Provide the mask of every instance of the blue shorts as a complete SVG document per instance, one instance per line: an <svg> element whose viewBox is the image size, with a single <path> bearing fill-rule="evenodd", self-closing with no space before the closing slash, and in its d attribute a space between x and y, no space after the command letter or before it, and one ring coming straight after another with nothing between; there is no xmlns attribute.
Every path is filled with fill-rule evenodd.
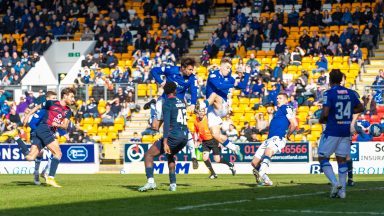
<svg viewBox="0 0 384 216"><path fill-rule="evenodd" d="M49 144L55 141L55 134L47 124L38 124L40 125L36 128L35 132L37 136L40 140L43 148Z"/></svg>
<svg viewBox="0 0 384 216"><path fill-rule="evenodd" d="M34 131L30 133L30 135L31 145L35 145L37 146L39 150L43 149L43 147L41 139L37 137L36 132Z"/></svg>
<svg viewBox="0 0 384 216"><path fill-rule="evenodd" d="M168 144L170 148L171 152L170 156L171 155L172 156L176 154L183 149L186 145L188 141L188 137L186 135L185 138L178 138L168 137ZM161 154L165 154L163 142L164 139L162 138L155 142L155 144L160 151Z"/></svg>

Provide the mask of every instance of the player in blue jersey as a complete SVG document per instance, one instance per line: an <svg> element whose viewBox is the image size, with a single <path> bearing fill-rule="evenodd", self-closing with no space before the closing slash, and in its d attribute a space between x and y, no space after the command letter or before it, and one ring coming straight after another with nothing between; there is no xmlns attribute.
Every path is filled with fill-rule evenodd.
<svg viewBox="0 0 384 216"><path fill-rule="evenodd" d="M145 160L145 169L147 178L147 182L144 186L139 188L139 192L156 189L156 184L154 180L154 175L153 164L154 158L162 154L167 154L168 164L169 169L170 191L176 191L176 185L175 162L174 156L187 145L188 137L188 130L186 116L186 106L184 102L177 97L177 85L173 82L167 82L164 86L164 92L167 96L163 104L163 118L164 122L163 131L163 138L155 142L145 154L144 156Z"/></svg>
<svg viewBox="0 0 384 216"><path fill-rule="evenodd" d="M247 66L243 80L236 81L231 75L231 71L232 65L231 59L227 58L223 58L221 62L220 67L212 70L210 70L209 76L207 81L206 92L206 98L207 98L204 102L199 104L199 109L207 108L208 125L214 138L225 147L233 151L237 155L239 160L242 161L243 160L243 156L240 150L240 147L234 144L229 140L227 136L223 135L221 132L222 117L226 116L229 110L229 106L227 101L230 90L234 88L241 89L246 88L249 78L251 70L250 66Z"/></svg>
<svg viewBox="0 0 384 216"><path fill-rule="evenodd" d="M176 97L184 102L186 93L189 92L191 96L191 105L186 109L190 112L194 111L197 100L197 89L198 91L197 81L194 72L195 60L191 58L185 58L181 60L181 67L176 66L158 67L154 67L151 71L151 73L157 83L162 87L164 86L166 82L174 82L177 84ZM152 122L152 130L158 131L163 121L163 117L162 108L166 96L164 93L157 101L155 107L154 114ZM195 148L193 138L191 132L188 135L188 149L190 150L194 169L198 169L198 163L196 159ZM165 75L165 79L161 77Z"/></svg>
<svg viewBox="0 0 384 216"><path fill-rule="evenodd" d="M332 184L330 196L332 198L346 198L346 185L348 166L346 160L347 156L350 154L351 146L351 124L354 114L363 112L364 108L360 101L356 92L346 88L340 85L343 78L343 74L339 69L334 69L329 73L330 84L331 88L324 93L324 99L322 113L319 122L322 123L326 123L326 127L321 137L318 150L318 155L321 169ZM329 158L334 152L338 163L339 182L337 180L331 164L330 165Z"/></svg>
<svg viewBox="0 0 384 216"><path fill-rule="evenodd" d="M277 97L277 111L275 112L270 124L269 130L268 137L260 146L256 152L252 161L251 164L254 168L252 173L255 175L256 181L260 186L270 186L274 184L267 175L267 173L271 160L272 156L281 152L281 150L286 146L286 141L295 130L298 124L292 107L288 103L288 95L285 93L279 93Z"/></svg>

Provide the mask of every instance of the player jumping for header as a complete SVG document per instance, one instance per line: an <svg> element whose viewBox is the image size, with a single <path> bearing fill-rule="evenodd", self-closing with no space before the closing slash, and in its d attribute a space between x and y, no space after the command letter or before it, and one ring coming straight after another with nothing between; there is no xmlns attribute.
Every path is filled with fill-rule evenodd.
<svg viewBox="0 0 384 216"><path fill-rule="evenodd" d="M332 184L330 196L332 198L346 198L346 185L348 166L346 160L347 156L350 154L351 146L351 123L353 119L353 114L360 113L364 110L363 106L359 100L358 96L355 91L353 91L340 85L344 74L337 69L333 69L330 73L330 82L331 88L324 93L324 102L321 116L319 120L320 123L326 123L326 127L321 137L318 150L319 160L321 169ZM334 153L335 153L338 164L339 183L337 180L334 172L332 166L329 161L330 157Z"/></svg>
<svg viewBox="0 0 384 216"><path fill-rule="evenodd" d="M168 162L170 183L169 190L172 191L176 191L176 184L175 161L174 156L187 145L189 131L187 127L186 112L186 106L184 102L177 97L177 85L173 82L167 82L164 86L164 92L167 96L163 103L162 110L164 123L163 132L163 138L155 142L145 154L144 156L145 160L145 168L147 179L147 183L142 187L138 189L141 192L156 189L156 184L154 180L154 173L153 164L154 158L162 154L166 153Z"/></svg>
<svg viewBox="0 0 384 216"><path fill-rule="evenodd" d="M229 109L227 100L229 92L232 88L243 89L247 86L249 79L251 68L247 65L244 78L241 82L236 82L234 78L231 76L231 72L232 64L231 59L227 58L222 58L220 68L211 70L207 81L206 92L206 100L202 103L200 103L198 109L207 108L207 112L208 120L209 127L214 138L225 147L233 151L237 155L239 160L242 161L243 159L243 155L240 150L240 147L234 144L229 140L227 136L223 135L221 132L222 117L227 116Z"/></svg>
<svg viewBox="0 0 384 216"><path fill-rule="evenodd" d="M196 76L195 78L194 72L195 60L191 58L185 58L181 60L181 67L176 66L158 67L154 67L151 71L152 75L158 84L162 87L168 82L175 82L177 86L176 93L176 97L185 103L185 94L189 91L191 98L191 105L187 108L189 112L194 111L197 100L197 89L198 91ZM155 107L155 116L153 116L152 125L152 130L158 131L163 121L163 117L162 108L164 101L166 97L165 92L157 101ZM196 159L195 148L193 138L190 132L188 135L188 149L190 150L194 169L198 169L198 163ZM165 75L165 80L160 76Z"/></svg>
<svg viewBox="0 0 384 216"><path fill-rule="evenodd" d="M277 110L274 115L270 124L269 130L268 137L260 146L256 152L252 161L251 164L254 168L253 173L259 186L272 186L273 182L268 178L267 173L271 160L272 156L281 152L281 150L285 147L287 138L294 132L298 124L294 113L293 108L288 105L288 95L285 93L279 93L277 97Z"/></svg>

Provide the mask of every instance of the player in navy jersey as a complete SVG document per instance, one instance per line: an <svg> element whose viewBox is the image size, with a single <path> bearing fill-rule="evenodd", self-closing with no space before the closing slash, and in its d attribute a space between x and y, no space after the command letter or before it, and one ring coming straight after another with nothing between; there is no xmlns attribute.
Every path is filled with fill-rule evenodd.
<svg viewBox="0 0 384 216"><path fill-rule="evenodd" d="M252 161L251 164L254 168L252 173L255 175L256 181L260 186L270 186L274 184L267 175L267 173L271 160L272 156L281 152L281 150L285 147L287 138L294 132L298 124L292 107L288 103L288 95L285 93L279 93L277 97L277 110L274 115L270 124L269 130L268 137L260 146L256 152Z"/></svg>
<svg viewBox="0 0 384 216"><path fill-rule="evenodd" d="M185 103L185 96L188 91L191 96L191 105L187 108L190 112L194 111L197 100L197 89L198 91L197 81L194 72L195 61L191 58L185 58L181 60L181 67L176 66L158 67L154 67L151 71L152 75L158 84L162 87L164 86L166 82L175 82L177 85L176 93L176 97ZM152 121L152 130L158 131L162 123L163 119L162 107L166 96L164 93L157 101L155 107L154 113ZM194 143L192 135L189 132L188 137L188 147L191 153L193 164L193 168L196 169L198 168L198 164L196 158ZM161 78L164 74L165 79Z"/></svg>
<svg viewBox="0 0 384 216"><path fill-rule="evenodd" d="M147 183L143 187L139 188L139 192L155 189L156 185L154 178L153 162L155 157L165 153L167 156L169 171L169 176L170 184L169 191L176 191L176 185L175 162L174 155L176 154L186 146L188 139L188 132L186 114L186 106L184 102L177 97L177 85L173 82L167 82L164 86L164 92L167 96L163 105L163 117L164 121L163 132L163 138L155 142L145 154L144 156L145 160L145 168L147 179Z"/></svg>
<svg viewBox="0 0 384 216"><path fill-rule="evenodd" d="M54 179L62 154L59 145L58 141L56 139L55 134L58 128L66 130L70 122L71 111L68 105L73 104L75 100L74 96L76 92L73 88L66 88L62 90L61 95L62 100L58 101L45 101L42 105L38 105L30 111L31 115L35 113L38 109L45 109L46 113L43 118L39 123L35 130L36 135L36 139L33 139L31 149L29 153L26 157L27 160L34 160L40 151L38 147L39 146L42 148L47 147L51 151L53 156L51 161L50 166L48 177L46 180L46 183L54 187L61 187Z"/></svg>
<svg viewBox="0 0 384 216"><path fill-rule="evenodd" d="M238 157L241 162L243 160L243 156L238 146L229 141L228 137L222 134L221 131L222 118L228 114L229 109L228 101L227 103L229 93L232 88L243 89L247 86L249 79L251 69L250 66L247 66L243 80L238 82L231 76L231 70L232 66L231 59L227 58L223 58L219 69L214 69L210 71L209 76L207 81L206 92L206 96L207 100L199 104L199 109L207 108L208 125L214 138L225 147L233 151Z"/></svg>
<svg viewBox="0 0 384 216"><path fill-rule="evenodd" d="M354 114L363 112L364 108L360 101L356 92L341 86L343 75L344 74L337 69L333 69L329 74L330 84L331 88L324 93L324 99L322 113L319 122L322 123L326 123L326 127L321 137L318 150L318 155L321 169L332 184L330 196L332 198L346 198L346 185L348 166L346 160L347 156L350 154L351 146L351 124ZM338 163L339 182L337 180L331 164L330 165L329 158L334 152Z"/></svg>

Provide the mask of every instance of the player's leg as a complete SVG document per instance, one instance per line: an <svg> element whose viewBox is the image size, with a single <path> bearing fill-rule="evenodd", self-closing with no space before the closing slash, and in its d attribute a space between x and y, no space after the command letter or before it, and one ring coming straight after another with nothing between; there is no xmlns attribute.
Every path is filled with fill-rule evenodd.
<svg viewBox="0 0 384 216"><path fill-rule="evenodd" d="M355 182L353 180L353 162L351 158L350 154L349 154L346 159L347 164L348 168L348 178L347 185L350 186L354 186L355 184Z"/></svg>
<svg viewBox="0 0 384 216"><path fill-rule="evenodd" d="M41 149L38 155L35 160L34 175L34 181L35 185L40 185L41 183L40 184L39 173L40 165L43 158L44 151L42 150Z"/></svg>
<svg viewBox="0 0 384 216"><path fill-rule="evenodd" d="M55 187L62 187L54 180L62 155L62 154L58 141L53 138L54 140L47 145L47 147L52 153L52 158L49 171L47 180L47 184L52 186Z"/></svg>
<svg viewBox="0 0 384 216"><path fill-rule="evenodd" d="M208 141L204 141L203 144L203 159L204 163L209 170L210 171L210 175L209 177L210 179L214 179L218 177L217 176L213 168L209 157L210 155L211 148L210 147Z"/></svg>
<svg viewBox="0 0 384 216"><path fill-rule="evenodd" d="M168 162L169 174L169 178L170 182L169 191L176 191L177 184L176 183L176 179L175 166L175 162L174 155L172 154L168 155L167 156Z"/></svg>
<svg viewBox="0 0 384 216"><path fill-rule="evenodd" d="M347 171L348 173L347 157L350 153L350 138L348 137L339 137L340 141L335 152L337 161L338 163L338 170L339 182L342 187L340 191L339 189L338 195L341 199L346 197L345 189L346 191Z"/></svg>
<svg viewBox="0 0 384 216"><path fill-rule="evenodd" d="M155 107L155 112L154 110L155 115L152 124L152 129L157 132L158 132L163 122L162 110L162 106L164 101L162 98L159 98L156 103L154 109Z"/></svg>
<svg viewBox="0 0 384 216"><path fill-rule="evenodd" d="M153 171L154 158L164 152L163 149L163 139L160 139L156 141L144 155L145 173L146 171L147 182L143 187L139 188L139 191L142 192L152 189L154 189L156 188L156 184L154 178L154 169Z"/></svg>
<svg viewBox="0 0 384 216"><path fill-rule="evenodd" d="M240 146L236 145L229 140L227 136L223 135L221 132L221 125L213 125L215 126L210 126L210 130L214 139L215 139L225 147L229 149L237 155L239 160L242 161L243 159L243 155L240 150ZM208 120L209 122L209 119Z"/></svg>
<svg viewBox="0 0 384 216"><path fill-rule="evenodd" d="M198 164L199 166L197 159L196 160L195 144L191 133L189 131L188 135L188 139L187 146L191 154L192 161L193 167L193 169L198 169Z"/></svg>
<svg viewBox="0 0 384 216"><path fill-rule="evenodd" d="M261 177L259 173L260 169L260 164L264 156L264 153L267 147L266 141L264 141L259 147L255 153L255 154L251 163L251 164L254 169L253 168L253 173L255 177L257 185L261 183Z"/></svg>
<svg viewBox="0 0 384 216"><path fill-rule="evenodd" d="M235 167L234 168L234 163L232 163L223 158L222 159L220 155L221 151L221 147L220 149L219 144L216 140L212 140L210 145L212 146L213 157L215 162L224 164L228 166L233 176L234 174L235 176L236 172Z"/></svg>
<svg viewBox="0 0 384 216"><path fill-rule="evenodd" d="M211 95L205 100L201 103L198 104L199 108L198 109L208 108L209 106L213 105L215 109L220 109L221 105L221 103L220 103L222 98L215 93L211 93Z"/></svg>
<svg viewBox="0 0 384 216"><path fill-rule="evenodd" d="M29 161L34 161L37 157L40 151L41 150L37 147L39 146L33 145L32 144L29 152L28 155L25 156L26 160Z"/></svg>
<svg viewBox="0 0 384 216"><path fill-rule="evenodd" d="M321 169L332 185L331 190L330 196L331 198L335 198L336 197L338 192L341 188L336 178L336 176L333 170L333 168L329 161L330 160L330 156L334 153L338 144L338 138L336 137L332 137L324 135L322 135L320 139L320 141L318 151L318 158L320 165Z"/></svg>

